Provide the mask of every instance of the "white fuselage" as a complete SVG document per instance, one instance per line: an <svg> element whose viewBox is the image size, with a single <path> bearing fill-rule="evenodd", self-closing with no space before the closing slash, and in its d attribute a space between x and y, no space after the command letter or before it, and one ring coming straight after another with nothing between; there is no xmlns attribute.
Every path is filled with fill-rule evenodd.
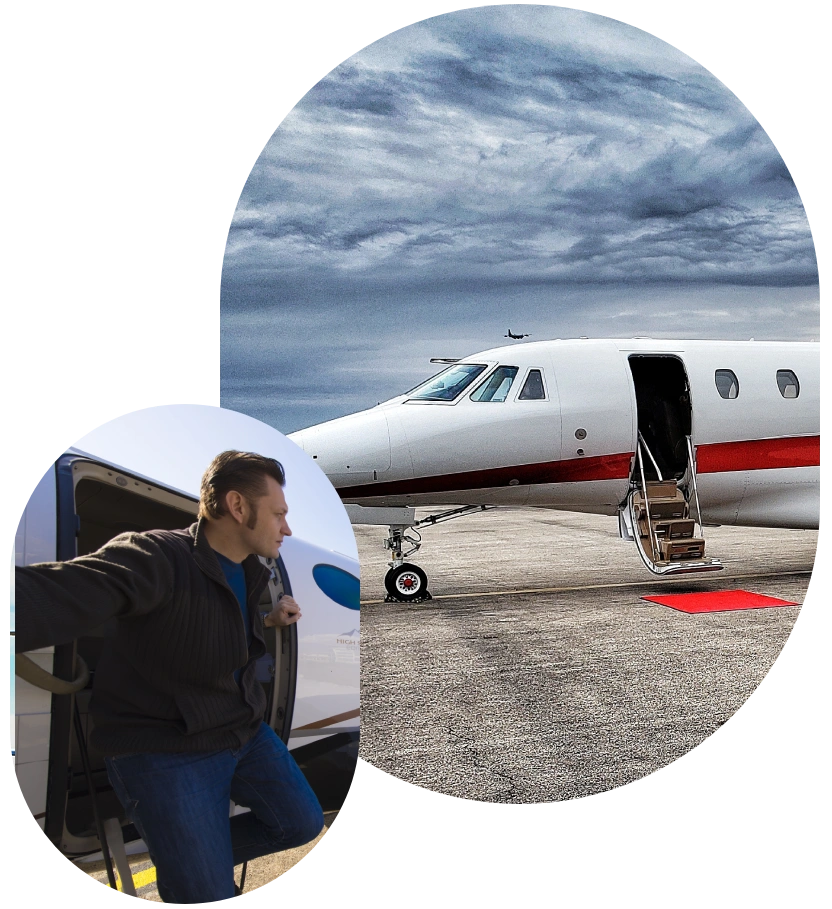
<svg viewBox="0 0 832 909"><path fill-rule="evenodd" d="M815 343L582 339L525 343L489 350L463 358L459 363L483 366L475 381L452 400L420 400L407 393L367 410L294 433L289 437L315 458L346 502L367 505L524 505L614 515L628 495L639 430L662 419L660 410L646 411L649 396L661 398L670 423L680 416L695 449L697 486L704 521L710 523L803 528L817 528L819 511L819 345ZM515 372L508 393L493 400L477 400L477 389L503 366ZM532 370L540 373L536 396L522 395ZM684 385L683 395L662 386L665 373ZM668 426L670 439L682 431Z"/></svg>

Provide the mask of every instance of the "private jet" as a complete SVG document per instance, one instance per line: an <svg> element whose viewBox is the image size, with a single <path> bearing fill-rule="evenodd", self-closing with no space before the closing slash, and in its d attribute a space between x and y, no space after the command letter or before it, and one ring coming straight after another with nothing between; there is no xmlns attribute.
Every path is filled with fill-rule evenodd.
<svg viewBox="0 0 832 909"><path fill-rule="evenodd" d="M819 516L819 344L810 342L663 340L641 338L539 341L487 350L461 358L411 390L372 408L297 432L289 436L317 461L337 489L355 524L382 524L390 528L385 544L392 556L384 583L390 599L412 601L429 598L425 570L407 560L421 547L421 528L497 506L528 506L617 517L620 537L632 542L646 569L657 575L720 571L720 559L705 553L704 528L709 525L817 529ZM442 510L416 521L415 506L442 506Z"/></svg>
<svg viewBox="0 0 832 909"><path fill-rule="evenodd" d="M261 602L261 611L269 612L282 594L292 594L303 607L303 621L283 629L266 628L267 653L258 661L257 675L268 701L264 719L287 744L326 810L338 809L349 787L357 755L359 728L359 568L357 560L296 537L287 537L277 559L261 559L273 575ZM54 845L67 856L79 857L104 851L105 861L112 852L127 892L133 892L125 855L146 850L110 786L103 758L90 739L95 720L88 710L96 666L115 629L111 621L72 642L16 656L14 763L18 781L31 813ZM19 525L15 543L15 565L67 560L95 551L121 532L185 527L197 520L197 497L90 454L72 448L50 468L32 494ZM230 804L231 814L249 810Z"/></svg>

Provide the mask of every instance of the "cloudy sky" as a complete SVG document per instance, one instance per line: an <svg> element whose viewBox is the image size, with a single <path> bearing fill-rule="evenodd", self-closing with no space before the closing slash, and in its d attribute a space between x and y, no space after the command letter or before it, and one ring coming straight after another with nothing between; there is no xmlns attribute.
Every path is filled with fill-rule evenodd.
<svg viewBox="0 0 832 909"><path fill-rule="evenodd" d="M691 59L645 32L593 14L550 7L506 6L475 9L437 17L391 34L342 63L308 93L277 129L248 178L230 229L222 283L222 404L259 418L286 432L370 406L401 392L436 371L429 357L459 356L501 344L507 328L543 338L632 336L807 340L819 337L818 273L808 223L788 170L761 126L730 91Z"/></svg>

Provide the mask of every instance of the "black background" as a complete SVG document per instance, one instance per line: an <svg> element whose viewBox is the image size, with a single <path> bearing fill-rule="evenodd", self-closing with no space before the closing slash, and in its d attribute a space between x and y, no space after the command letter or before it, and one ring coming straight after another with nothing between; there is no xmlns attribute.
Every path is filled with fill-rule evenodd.
<svg viewBox="0 0 832 909"><path fill-rule="evenodd" d="M39 264L26 267L26 293L17 298L21 344L8 388L17 464L15 502L39 475L39 466L99 416L152 399L215 399L216 249L223 244L223 220L266 128L290 107L305 79L317 80L346 48L431 8L388 4L385 15L310 7L260 21L257 14L200 23L207 36L199 41L195 23L177 23L151 40L137 68L111 58L96 76L95 90L86 78L75 101L61 93L58 108L67 158L52 164L34 194L60 187L49 225L38 232ZM813 698L807 677L809 620L805 616L773 684L697 758L627 793L550 812L528 809L509 815L474 809L467 803L432 800L363 769L344 823L330 836L328 849L266 898L287 900L291 895L369 898L431 893L446 871L459 881L564 877L582 855L595 867L682 849L705 863L718 853L731 868L748 848L764 858L775 829L787 831L822 789ZM735 79L749 105L774 129L801 190L809 194L809 215L818 216L824 185L820 162L819 24L804 16L736 14L736 7L712 3L656 13L652 7L611 8L695 50L722 79ZM43 896L70 897L73 873L38 840L17 801L17 828L26 844L20 855ZM94 102L107 79L123 86L122 102L111 107ZM275 345L291 344L292 326L275 326ZM52 158L42 147L31 153L42 163ZM69 109L81 99L77 118Z"/></svg>

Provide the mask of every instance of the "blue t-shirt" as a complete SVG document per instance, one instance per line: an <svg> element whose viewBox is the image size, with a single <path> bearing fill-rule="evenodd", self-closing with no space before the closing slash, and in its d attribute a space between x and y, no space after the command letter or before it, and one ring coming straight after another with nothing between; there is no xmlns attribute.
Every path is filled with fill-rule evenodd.
<svg viewBox="0 0 832 909"><path fill-rule="evenodd" d="M251 645L251 634L247 603L247 589L244 570L242 564L234 562L223 555L215 551L216 556L231 589L235 595L240 605L246 636L247 646ZM237 670L234 675L239 685L241 670Z"/></svg>

